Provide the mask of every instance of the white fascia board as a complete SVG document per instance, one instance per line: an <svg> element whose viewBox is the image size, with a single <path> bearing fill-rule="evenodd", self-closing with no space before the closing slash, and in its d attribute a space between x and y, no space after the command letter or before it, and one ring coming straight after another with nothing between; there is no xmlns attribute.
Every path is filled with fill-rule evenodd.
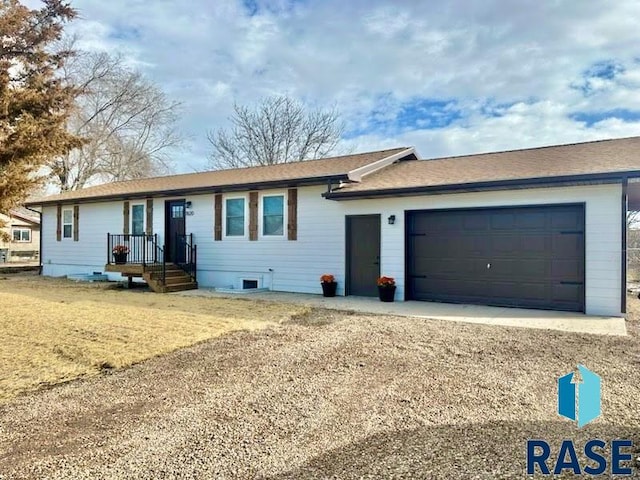
<svg viewBox="0 0 640 480"><path fill-rule="evenodd" d="M348 172L348 179L354 182L360 182L362 178L383 168L406 156L413 154L417 156L414 146L390 156L355 169Z"/></svg>

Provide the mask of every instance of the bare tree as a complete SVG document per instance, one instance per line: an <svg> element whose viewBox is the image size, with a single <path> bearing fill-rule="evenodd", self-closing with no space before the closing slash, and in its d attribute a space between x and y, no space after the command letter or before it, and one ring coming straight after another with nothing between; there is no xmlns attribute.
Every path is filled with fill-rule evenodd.
<svg viewBox="0 0 640 480"><path fill-rule="evenodd" d="M169 100L161 90L139 72L127 66L122 57L103 53L79 52L75 60L66 66L65 79L69 84L76 85L79 91L68 127L72 133L85 139L86 144L51 162L51 178L62 191L79 189L92 182L116 181L158 175L171 171L172 165L167 153L170 148L178 146L182 139L175 127L179 104Z"/></svg>
<svg viewBox="0 0 640 480"><path fill-rule="evenodd" d="M328 155L335 148L341 137L344 127L335 108L328 110L315 109L309 111L300 103L288 97L283 96L267 97L259 105L252 107L234 104L234 114L230 119L233 126L230 130L221 129L208 132L208 139L214 148L210 158L210 166L215 169L244 167L260 165L269 165L318 158Z"/></svg>

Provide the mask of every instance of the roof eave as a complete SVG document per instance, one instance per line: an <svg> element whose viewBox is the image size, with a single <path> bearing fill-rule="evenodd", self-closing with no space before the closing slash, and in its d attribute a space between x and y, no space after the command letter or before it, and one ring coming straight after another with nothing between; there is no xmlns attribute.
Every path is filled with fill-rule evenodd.
<svg viewBox="0 0 640 480"><path fill-rule="evenodd" d="M295 179L248 183L231 185L182 188L184 189L160 190L134 192L127 194L116 194L78 198L72 198L66 199L54 198L48 201L46 198L23 202L25 206L41 206L65 204L95 203L108 201L136 199L154 197L172 197L186 195L211 194L218 193L268 189L277 188L287 188L303 186L325 185L329 182L336 182L348 180L348 174L340 174L317 177L310 177Z"/></svg>
<svg viewBox="0 0 640 480"><path fill-rule="evenodd" d="M553 177L540 177L520 179L440 185L433 186L405 187L375 190L347 191L335 191L323 193L323 197L330 200L351 200L369 198L377 198L407 196L426 194L440 194L526 188L563 186L599 183L619 183L625 178L640 178L640 171L622 171L608 173L572 175Z"/></svg>

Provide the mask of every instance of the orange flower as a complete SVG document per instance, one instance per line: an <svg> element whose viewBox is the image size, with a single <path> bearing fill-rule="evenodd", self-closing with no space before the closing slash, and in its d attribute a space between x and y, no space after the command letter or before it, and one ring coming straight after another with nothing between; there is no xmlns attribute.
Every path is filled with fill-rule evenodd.
<svg viewBox="0 0 640 480"><path fill-rule="evenodd" d="M334 275L330 274L322 274L320 278L321 283L333 283L335 282L335 278Z"/></svg>
<svg viewBox="0 0 640 480"><path fill-rule="evenodd" d="M378 286L382 286L384 287L391 286L395 285L395 279L392 277L382 276L378 278L377 283Z"/></svg>
<svg viewBox="0 0 640 480"><path fill-rule="evenodd" d="M128 246L124 245L117 245L113 247L112 252L114 254L120 255L121 254L128 254L129 252L130 251Z"/></svg>

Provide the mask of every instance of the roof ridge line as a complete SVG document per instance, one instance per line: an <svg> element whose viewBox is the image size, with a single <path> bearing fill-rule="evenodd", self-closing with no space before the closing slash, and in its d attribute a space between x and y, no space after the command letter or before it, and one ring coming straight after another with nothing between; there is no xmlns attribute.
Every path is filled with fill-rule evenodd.
<svg viewBox="0 0 640 480"><path fill-rule="evenodd" d="M623 140L640 139L640 136L631 136L627 137L613 138L586 141L560 144L537 146L538 147L523 148L476 153L465 154L448 156L417 159L420 161L433 161L457 159L467 157L476 157L492 155L539 150L554 148L575 146L578 145L584 145L598 143L618 141Z"/></svg>

